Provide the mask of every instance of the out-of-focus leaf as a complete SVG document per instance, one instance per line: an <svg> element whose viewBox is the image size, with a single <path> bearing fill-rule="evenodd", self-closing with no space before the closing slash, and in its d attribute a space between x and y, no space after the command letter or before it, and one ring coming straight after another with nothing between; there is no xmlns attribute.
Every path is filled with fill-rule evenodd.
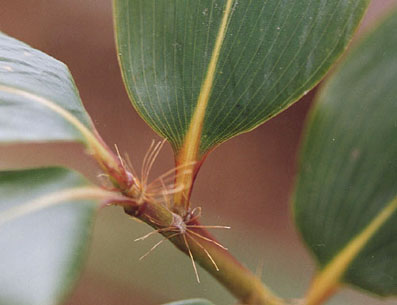
<svg viewBox="0 0 397 305"><path fill-rule="evenodd" d="M9 143L55 141L78 141L85 142L87 131L93 128L91 121L82 104L76 87L68 69L63 63L19 41L0 32L0 143Z"/></svg>
<svg viewBox="0 0 397 305"><path fill-rule="evenodd" d="M395 13L353 51L323 89L311 114L304 145L301 153L300 168L295 201L295 218L304 240L319 262L320 274L330 274L332 268L340 274L334 274L334 280L352 284L361 288L380 295L397 295L397 85L397 13Z"/></svg>
<svg viewBox="0 0 397 305"><path fill-rule="evenodd" d="M206 300L202 299L188 299L190 300L185 300L169 303L163 305L214 305L214 304Z"/></svg>
<svg viewBox="0 0 397 305"><path fill-rule="evenodd" d="M170 141L180 161L198 161L215 146L238 134L249 131L291 105L316 84L346 47L365 10L369 0L351 0L347 1L333 0L324 1L302 0L239 0L115 0L114 14L119 58L124 79L131 101L139 113L152 128Z"/></svg>
<svg viewBox="0 0 397 305"><path fill-rule="evenodd" d="M59 195L59 201L68 191L71 195L78 189L86 188L87 182L79 175L72 171L60 168L46 168L40 169L0 172L0 304L11 305L47 305L58 304L66 295L79 273L91 224L93 213L92 201L88 200L65 201L64 204L48 208L4 223L3 218L7 212L25 204L41 198L38 202L51 201L49 196Z"/></svg>

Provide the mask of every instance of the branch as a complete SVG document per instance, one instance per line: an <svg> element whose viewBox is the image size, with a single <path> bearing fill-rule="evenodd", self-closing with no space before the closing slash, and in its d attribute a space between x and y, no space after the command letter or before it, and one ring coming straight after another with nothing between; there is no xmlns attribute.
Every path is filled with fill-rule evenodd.
<svg viewBox="0 0 397 305"><path fill-rule="evenodd" d="M250 271L239 263L227 250L220 246L209 232L196 220L188 222L188 228L195 233L189 234L182 230L186 227L186 223L182 221L179 215L173 213L163 206L155 203L146 202L139 206L124 206L125 211L128 215L139 218L151 226L156 229L169 229L161 232L162 235L169 238L172 243L185 254L190 255L189 248L193 259L212 275L237 298L244 304L257 305L285 305L284 301L276 296ZM179 234L175 234L176 230L180 230ZM216 265L220 269L217 271ZM189 247L187 249L187 242Z"/></svg>

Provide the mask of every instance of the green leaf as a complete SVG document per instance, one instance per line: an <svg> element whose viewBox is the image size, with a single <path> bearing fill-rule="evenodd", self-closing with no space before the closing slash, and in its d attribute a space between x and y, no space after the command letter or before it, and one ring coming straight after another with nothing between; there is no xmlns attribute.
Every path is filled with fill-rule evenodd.
<svg viewBox="0 0 397 305"><path fill-rule="evenodd" d="M310 118L304 145L301 154L299 175L297 183L295 203L295 214L296 222L306 243L317 258L321 272L318 278L323 278L333 270L335 282L342 281L380 295L397 295L397 114L397 14L396 12L352 52L322 90Z"/></svg>
<svg viewBox="0 0 397 305"><path fill-rule="evenodd" d="M92 200L83 199L83 194L90 190L84 178L74 172L61 168L45 168L29 170L0 172L0 300L0 304L15 305L43 305L58 304L63 299L70 289L78 274L85 252L85 247L91 226L93 211ZM65 198L65 204L51 207L24 217L17 217L26 212L39 197L37 204L55 204ZM14 216L18 218L5 222Z"/></svg>
<svg viewBox="0 0 397 305"><path fill-rule="evenodd" d="M64 64L49 56L23 43L0 32L0 144L58 141L77 141L85 144L89 153L101 164L102 168L107 169L120 174L120 166L118 161L100 138L83 106L71 75L68 69Z"/></svg>
<svg viewBox="0 0 397 305"><path fill-rule="evenodd" d="M213 147L238 134L251 130L289 106L296 101L317 83L347 46L368 4L369 0L351 0L347 1L333 0L324 1L304 0L177 0L115 0L114 14L119 58L124 79L132 103L140 114L153 129L170 141L180 161L198 161Z"/></svg>
<svg viewBox="0 0 397 305"><path fill-rule="evenodd" d="M206 300L202 299L190 299L188 300L179 301L165 304L163 305L214 305L214 304Z"/></svg>
<svg viewBox="0 0 397 305"><path fill-rule="evenodd" d="M85 142L90 136L90 129L93 129L92 123L83 106L73 80L67 67L57 60L19 41L0 32L0 143L5 143L47 141L78 141Z"/></svg>

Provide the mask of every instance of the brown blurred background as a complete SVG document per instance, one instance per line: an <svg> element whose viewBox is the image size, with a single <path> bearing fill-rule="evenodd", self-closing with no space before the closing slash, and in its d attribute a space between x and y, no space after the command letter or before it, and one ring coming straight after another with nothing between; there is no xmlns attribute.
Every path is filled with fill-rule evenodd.
<svg viewBox="0 0 397 305"><path fill-rule="evenodd" d="M312 261L295 231L291 216L289 199L292 191L296 165L296 156L303 123L314 94L312 93L283 113L252 132L235 138L224 144L209 156L199 175L193 195L193 201L203 208L203 222L210 224L226 224L232 226L232 231L217 233L218 238L246 265L253 270L261 270L264 281L283 296L294 298L302 295L307 287L314 268ZM84 103L100 132L109 145L117 144L122 152L127 152L138 169L151 140L158 138L134 111L123 88L115 53L112 28L111 0L0 0L0 30L25 42L51 55L67 64L71 70L81 94ZM142 262L137 259L155 243L156 238L140 243L133 243L134 239L148 232L149 228L126 217L120 209L110 208L99 211L88 259L81 279L67 303L69 305L127 305L158 304L183 298L205 297L220 305L234 305L233 298L203 270L199 270L202 280L202 284L197 284L188 258L178 252L169 244L163 245ZM0 147L0 168L16 168L49 164L67 165L80 170L95 182L98 171L96 165L88 158L84 156L81 147L69 144L14 146ZM340 295L332 300L329 304L359 305L364 304L397 304L395 300L381 301L345 289ZM358 34L362 33L393 5L397 5L397 0L373 0L366 18ZM166 147L159 158L153 176L173 166L171 149Z"/></svg>

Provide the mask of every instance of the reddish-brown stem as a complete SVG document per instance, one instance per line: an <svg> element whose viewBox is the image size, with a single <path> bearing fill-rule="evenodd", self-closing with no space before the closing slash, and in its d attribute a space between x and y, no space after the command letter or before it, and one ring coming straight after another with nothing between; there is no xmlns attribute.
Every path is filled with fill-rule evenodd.
<svg viewBox="0 0 397 305"><path fill-rule="evenodd" d="M167 207L154 201L146 201L139 204L133 200L121 201L113 203L124 207L126 213L143 221L156 229L173 228L169 230L163 230L159 232L166 237L179 249L193 258L199 264L211 274L244 304L257 305L284 305L284 302L263 285L260 279L243 266L225 249L213 237L198 221L198 216L190 215L191 220L185 221L181 220L187 217L190 210L188 202L194 179L202 162L205 158L204 156L201 161L195 165L195 170L191 172L187 193L183 197L188 203L179 205L179 210L172 211ZM115 187L127 197L136 199L133 186L134 182L133 177L125 167L121 159L117 157L97 135L102 148L107 154L108 158L104 159L101 154L93 153L99 164L110 177ZM201 240L197 243L196 238Z"/></svg>

